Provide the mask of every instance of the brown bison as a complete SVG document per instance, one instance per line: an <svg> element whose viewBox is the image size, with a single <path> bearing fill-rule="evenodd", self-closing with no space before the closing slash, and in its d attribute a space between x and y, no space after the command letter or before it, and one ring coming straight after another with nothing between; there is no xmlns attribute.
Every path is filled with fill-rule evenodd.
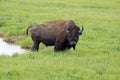
<svg viewBox="0 0 120 80"><path fill-rule="evenodd" d="M41 42L47 46L55 46L54 49L56 51L62 51L68 49L72 48L71 47L75 50L75 47L79 39L79 35L81 35L84 29L82 25L82 29L80 31L80 29L75 23L73 20L55 20L53 21L48 21L41 24L39 24L33 25L27 28L26 32L26 36L28 35L28 31L30 27L31 29L31 36L34 43L31 49L33 51L37 50L38 52L40 42Z"/></svg>

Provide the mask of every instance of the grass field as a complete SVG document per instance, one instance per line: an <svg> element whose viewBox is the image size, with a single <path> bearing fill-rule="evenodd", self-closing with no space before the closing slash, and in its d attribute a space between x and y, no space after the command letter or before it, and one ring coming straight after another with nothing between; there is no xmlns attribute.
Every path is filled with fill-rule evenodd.
<svg viewBox="0 0 120 80"><path fill-rule="evenodd" d="M85 29L82 36L80 36L80 39L78 43L75 51L72 49L63 52L55 53L54 52L54 48L52 47L47 47L47 48L43 45L41 43L40 47L39 52L33 52L29 51L24 54L21 55L15 54L12 56L6 56L4 55L0 56L0 80L120 80L120 0L65 0L0 0L0 33L5 40L12 36L16 36L17 40L16 40L15 44L23 47L27 45L32 44L32 41L29 33L29 37L25 39L24 36L25 31L27 27L33 24L40 23L51 20L60 19L71 19L75 21L77 25L82 26L83 24Z"/></svg>

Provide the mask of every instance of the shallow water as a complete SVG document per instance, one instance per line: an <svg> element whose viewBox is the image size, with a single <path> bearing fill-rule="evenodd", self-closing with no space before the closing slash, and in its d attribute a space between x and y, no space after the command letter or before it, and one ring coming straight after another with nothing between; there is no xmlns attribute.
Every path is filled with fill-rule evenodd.
<svg viewBox="0 0 120 80"><path fill-rule="evenodd" d="M25 53L25 50L20 47L21 46L16 46L12 44L7 44L9 43L4 42L2 38L0 38L0 55L12 55L16 53L21 54Z"/></svg>

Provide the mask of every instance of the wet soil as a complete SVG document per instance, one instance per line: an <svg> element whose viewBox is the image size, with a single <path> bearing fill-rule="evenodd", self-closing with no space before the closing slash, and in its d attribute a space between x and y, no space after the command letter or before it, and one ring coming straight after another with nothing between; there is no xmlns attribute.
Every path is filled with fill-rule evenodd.
<svg viewBox="0 0 120 80"><path fill-rule="evenodd" d="M18 36L14 35L11 36L6 39L4 39L4 41L11 44L15 44L17 40ZM20 46L24 49L30 50L32 46L32 44L28 45L22 46ZM0 36L2 36L1 34Z"/></svg>
<svg viewBox="0 0 120 80"><path fill-rule="evenodd" d="M17 40L17 36L11 36L6 39L4 41L8 43L14 44Z"/></svg>
<svg viewBox="0 0 120 80"><path fill-rule="evenodd" d="M25 53L26 50L21 48L20 46L12 45L14 44L9 44L5 42L4 42L2 38L0 38L0 55L14 55L12 54L16 53L20 54Z"/></svg>

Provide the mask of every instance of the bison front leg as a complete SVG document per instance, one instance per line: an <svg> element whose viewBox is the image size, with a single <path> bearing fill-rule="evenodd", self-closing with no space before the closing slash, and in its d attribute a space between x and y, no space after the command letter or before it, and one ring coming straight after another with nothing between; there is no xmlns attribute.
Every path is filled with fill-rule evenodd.
<svg viewBox="0 0 120 80"><path fill-rule="evenodd" d="M57 43L56 42L54 49L55 52L61 51L62 49L61 44Z"/></svg>
<svg viewBox="0 0 120 80"><path fill-rule="evenodd" d="M54 50L55 52L67 50L65 49L67 48L66 45L64 38L58 37L56 40Z"/></svg>
<svg viewBox="0 0 120 80"><path fill-rule="evenodd" d="M56 52L61 51L67 50L66 49L66 47L64 43L62 42L59 42L55 43L54 51Z"/></svg>

